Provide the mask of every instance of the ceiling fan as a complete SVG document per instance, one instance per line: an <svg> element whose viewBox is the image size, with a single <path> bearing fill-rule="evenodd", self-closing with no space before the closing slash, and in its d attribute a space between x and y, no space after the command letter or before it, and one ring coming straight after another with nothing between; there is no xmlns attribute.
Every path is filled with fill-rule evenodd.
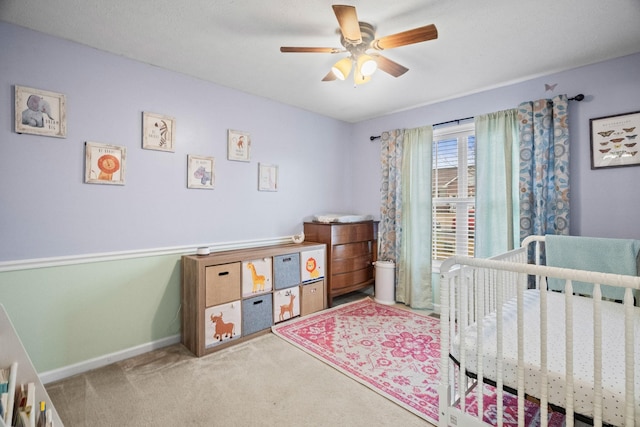
<svg viewBox="0 0 640 427"><path fill-rule="evenodd" d="M345 80L355 64L354 77L354 83L359 84L368 82L377 68L397 78L407 72L407 68L377 53L379 51L435 39L439 36L436 28L433 24L375 39L375 29L371 24L358 21L356 10L354 6L344 5L332 5L333 9L339 24L341 33L340 42L344 48L314 47L281 47L280 51L284 53L349 53L348 57L343 58L336 62L322 81L331 81L336 79Z"/></svg>

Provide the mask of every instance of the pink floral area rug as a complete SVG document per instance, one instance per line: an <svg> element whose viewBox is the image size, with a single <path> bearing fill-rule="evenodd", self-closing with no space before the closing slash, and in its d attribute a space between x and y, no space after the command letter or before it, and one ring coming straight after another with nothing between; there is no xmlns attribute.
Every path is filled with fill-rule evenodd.
<svg viewBox="0 0 640 427"><path fill-rule="evenodd" d="M272 327L273 333L422 418L434 424L438 423L438 386L440 378L440 325L438 319L406 310L376 303L370 297L359 301L339 306L277 325ZM489 424L496 425L496 395L494 387L485 386L483 419ZM517 426L517 404L515 396L505 393L503 426ZM526 426L534 427L539 425L539 406L525 400ZM564 416L554 412L549 419L549 427L559 427L564 425ZM466 405L477 413L477 403L473 393L467 397Z"/></svg>

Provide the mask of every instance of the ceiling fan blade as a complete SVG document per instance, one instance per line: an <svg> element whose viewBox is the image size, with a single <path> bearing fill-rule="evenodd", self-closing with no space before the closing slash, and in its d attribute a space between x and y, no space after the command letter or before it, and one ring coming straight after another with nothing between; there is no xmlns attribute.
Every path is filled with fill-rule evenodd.
<svg viewBox="0 0 640 427"><path fill-rule="evenodd" d="M346 5L333 5L332 7L336 16L343 36L346 41L352 44L358 44L362 42L362 37L355 7Z"/></svg>
<svg viewBox="0 0 640 427"><path fill-rule="evenodd" d="M426 26L417 28L399 33L383 37L375 40L371 43L371 47L380 50L398 47L430 40L438 38L437 28L432 24Z"/></svg>
<svg viewBox="0 0 640 427"><path fill-rule="evenodd" d="M377 54L370 54L375 60L379 69L393 76L394 77L398 77L406 73L409 69L381 55Z"/></svg>
<svg viewBox="0 0 640 427"><path fill-rule="evenodd" d="M345 51L337 48L319 47L280 47L280 51L284 53L290 53L288 52L295 53L340 53Z"/></svg>
<svg viewBox="0 0 640 427"><path fill-rule="evenodd" d="M321 80L324 81L331 81L336 80L336 76L335 75L332 71L328 71L330 72Z"/></svg>

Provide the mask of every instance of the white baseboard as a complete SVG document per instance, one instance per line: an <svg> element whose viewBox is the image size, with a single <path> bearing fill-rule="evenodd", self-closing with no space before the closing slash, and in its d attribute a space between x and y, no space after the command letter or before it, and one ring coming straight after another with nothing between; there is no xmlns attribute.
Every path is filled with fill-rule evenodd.
<svg viewBox="0 0 640 427"><path fill-rule="evenodd" d="M180 334L175 335L120 351L91 359L75 364L38 374L43 384L49 383L92 370L145 353L171 345L179 343L181 338Z"/></svg>

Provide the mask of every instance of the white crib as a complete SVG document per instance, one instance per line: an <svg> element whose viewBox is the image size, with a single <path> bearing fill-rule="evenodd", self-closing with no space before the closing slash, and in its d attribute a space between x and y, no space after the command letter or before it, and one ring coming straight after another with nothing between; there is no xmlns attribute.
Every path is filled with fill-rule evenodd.
<svg viewBox="0 0 640 427"><path fill-rule="evenodd" d="M502 426L503 412L502 397L506 389L518 395L518 426L524 426L524 399L534 399L540 404L540 426L547 427L549 409L565 412L567 426L574 426L574 418L596 425L634 426L640 419L640 367L635 368L636 360L640 360L640 307L634 306L634 292L640 291L640 277L552 267L527 263L528 244L538 246L543 237L525 239L523 247L491 259L455 257L444 262L441 268L441 343L440 426L484 426L482 419L484 401L481 384L489 383L496 388L497 400L496 409L498 426ZM602 300L601 284L625 288L623 303ZM576 281L594 284L593 297L573 296L572 285ZM547 291L546 278L557 278L565 281L565 293ZM475 393L479 415L472 415L466 406L465 397L470 393Z"/></svg>

